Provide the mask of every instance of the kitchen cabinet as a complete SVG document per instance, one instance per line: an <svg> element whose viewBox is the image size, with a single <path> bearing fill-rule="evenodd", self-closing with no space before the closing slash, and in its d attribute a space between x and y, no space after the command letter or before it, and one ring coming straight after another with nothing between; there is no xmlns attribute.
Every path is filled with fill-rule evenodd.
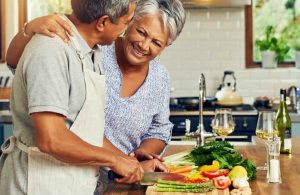
<svg viewBox="0 0 300 195"><path fill-rule="evenodd" d="M257 115L233 115L234 120L236 125L234 132L227 137L226 140L231 141L243 141L252 142L251 137L256 134L255 133L256 126L257 120ZM172 140L178 140L183 136L184 136L186 128L185 125L185 120L187 119L191 120L191 132L196 131L199 123L199 116L197 115L175 115L171 114L170 119L170 120L174 125L172 135ZM204 118L204 127L206 131L211 132L212 132L211 122L214 117L214 115L204 115L203 120Z"/></svg>

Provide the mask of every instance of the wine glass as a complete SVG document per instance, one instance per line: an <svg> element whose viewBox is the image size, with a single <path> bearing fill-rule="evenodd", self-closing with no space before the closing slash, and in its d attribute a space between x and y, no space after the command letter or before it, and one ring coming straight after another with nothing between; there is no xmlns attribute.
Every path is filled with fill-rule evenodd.
<svg viewBox="0 0 300 195"><path fill-rule="evenodd" d="M212 119L212 124L211 124L213 132L221 136L223 142L224 140L225 142L225 137L233 132L235 127L235 123L232 116L232 110L228 108L223 108L219 109L216 109L215 112L215 116L213 120Z"/></svg>
<svg viewBox="0 0 300 195"><path fill-rule="evenodd" d="M275 112L271 111L260 111L259 114L256 129L256 136L264 140L265 140L266 145L268 139L276 137L278 135L278 131L275 130L274 125L275 116ZM260 170L267 170L267 164L266 162L264 166L258 166L257 169Z"/></svg>

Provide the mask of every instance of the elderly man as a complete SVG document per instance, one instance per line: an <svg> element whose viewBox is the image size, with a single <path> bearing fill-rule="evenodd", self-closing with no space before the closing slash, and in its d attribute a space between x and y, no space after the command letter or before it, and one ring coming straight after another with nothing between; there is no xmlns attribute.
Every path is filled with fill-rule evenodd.
<svg viewBox="0 0 300 195"><path fill-rule="evenodd" d="M123 177L117 182L132 183L139 181L143 174L143 170L138 161L125 155L113 153L109 150L103 147L105 83L104 76L99 68L100 58L100 51L96 44L104 45L110 44L126 29L133 16L136 5L133 0L72 0L73 13L69 17L63 16L71 25L75 36L71 38L71 46L66 45L59 37L53 39L36 34L27 45L18 65L13 83L11 105L14 125L13 136L6 141L2 147L3 154L0 163L0 194L13 195L25 194L36 195L45 194L80 195L93 194L96 185L99 166L109 167Z"/></svg>

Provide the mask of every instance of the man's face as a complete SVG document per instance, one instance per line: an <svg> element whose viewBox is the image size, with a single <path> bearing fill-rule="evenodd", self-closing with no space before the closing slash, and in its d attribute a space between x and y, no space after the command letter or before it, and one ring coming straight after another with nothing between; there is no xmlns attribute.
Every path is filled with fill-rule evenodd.
<svg viewBox="0 0 300 195"><path fill-rule="evenodd" d="M112 44L112 42L116 40L127 28L134 15L134 12L136 7L136 3L130 3L129 6L127 14L124 15L120 17L118 22L116 24L111 22L110 20L107 20L105 27L104 36L102 45L107 45Z"/></svg>

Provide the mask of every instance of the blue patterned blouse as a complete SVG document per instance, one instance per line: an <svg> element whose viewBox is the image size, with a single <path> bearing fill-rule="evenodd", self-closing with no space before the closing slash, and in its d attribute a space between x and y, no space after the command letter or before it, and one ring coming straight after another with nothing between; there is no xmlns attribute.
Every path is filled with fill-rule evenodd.
<svg viewBox="0 0 300 195"><path fill-rule="evenodd" d="M169 88L170 78L166 69L155 60L151 61L148 74L145 81L135 94L129 97L125 98L120 97L122 78L122 74L117 63L117 59L115 53L115 45L113 44L108 46L102 46L102 55L105 56L102 60L101 68L104 72L106 76L107 100L107 104L105 110L105 136L118 148L127 154L138 148L143 140L150 138L156 138L168 143L171 133L173 125L169 120Z"/></svg>

